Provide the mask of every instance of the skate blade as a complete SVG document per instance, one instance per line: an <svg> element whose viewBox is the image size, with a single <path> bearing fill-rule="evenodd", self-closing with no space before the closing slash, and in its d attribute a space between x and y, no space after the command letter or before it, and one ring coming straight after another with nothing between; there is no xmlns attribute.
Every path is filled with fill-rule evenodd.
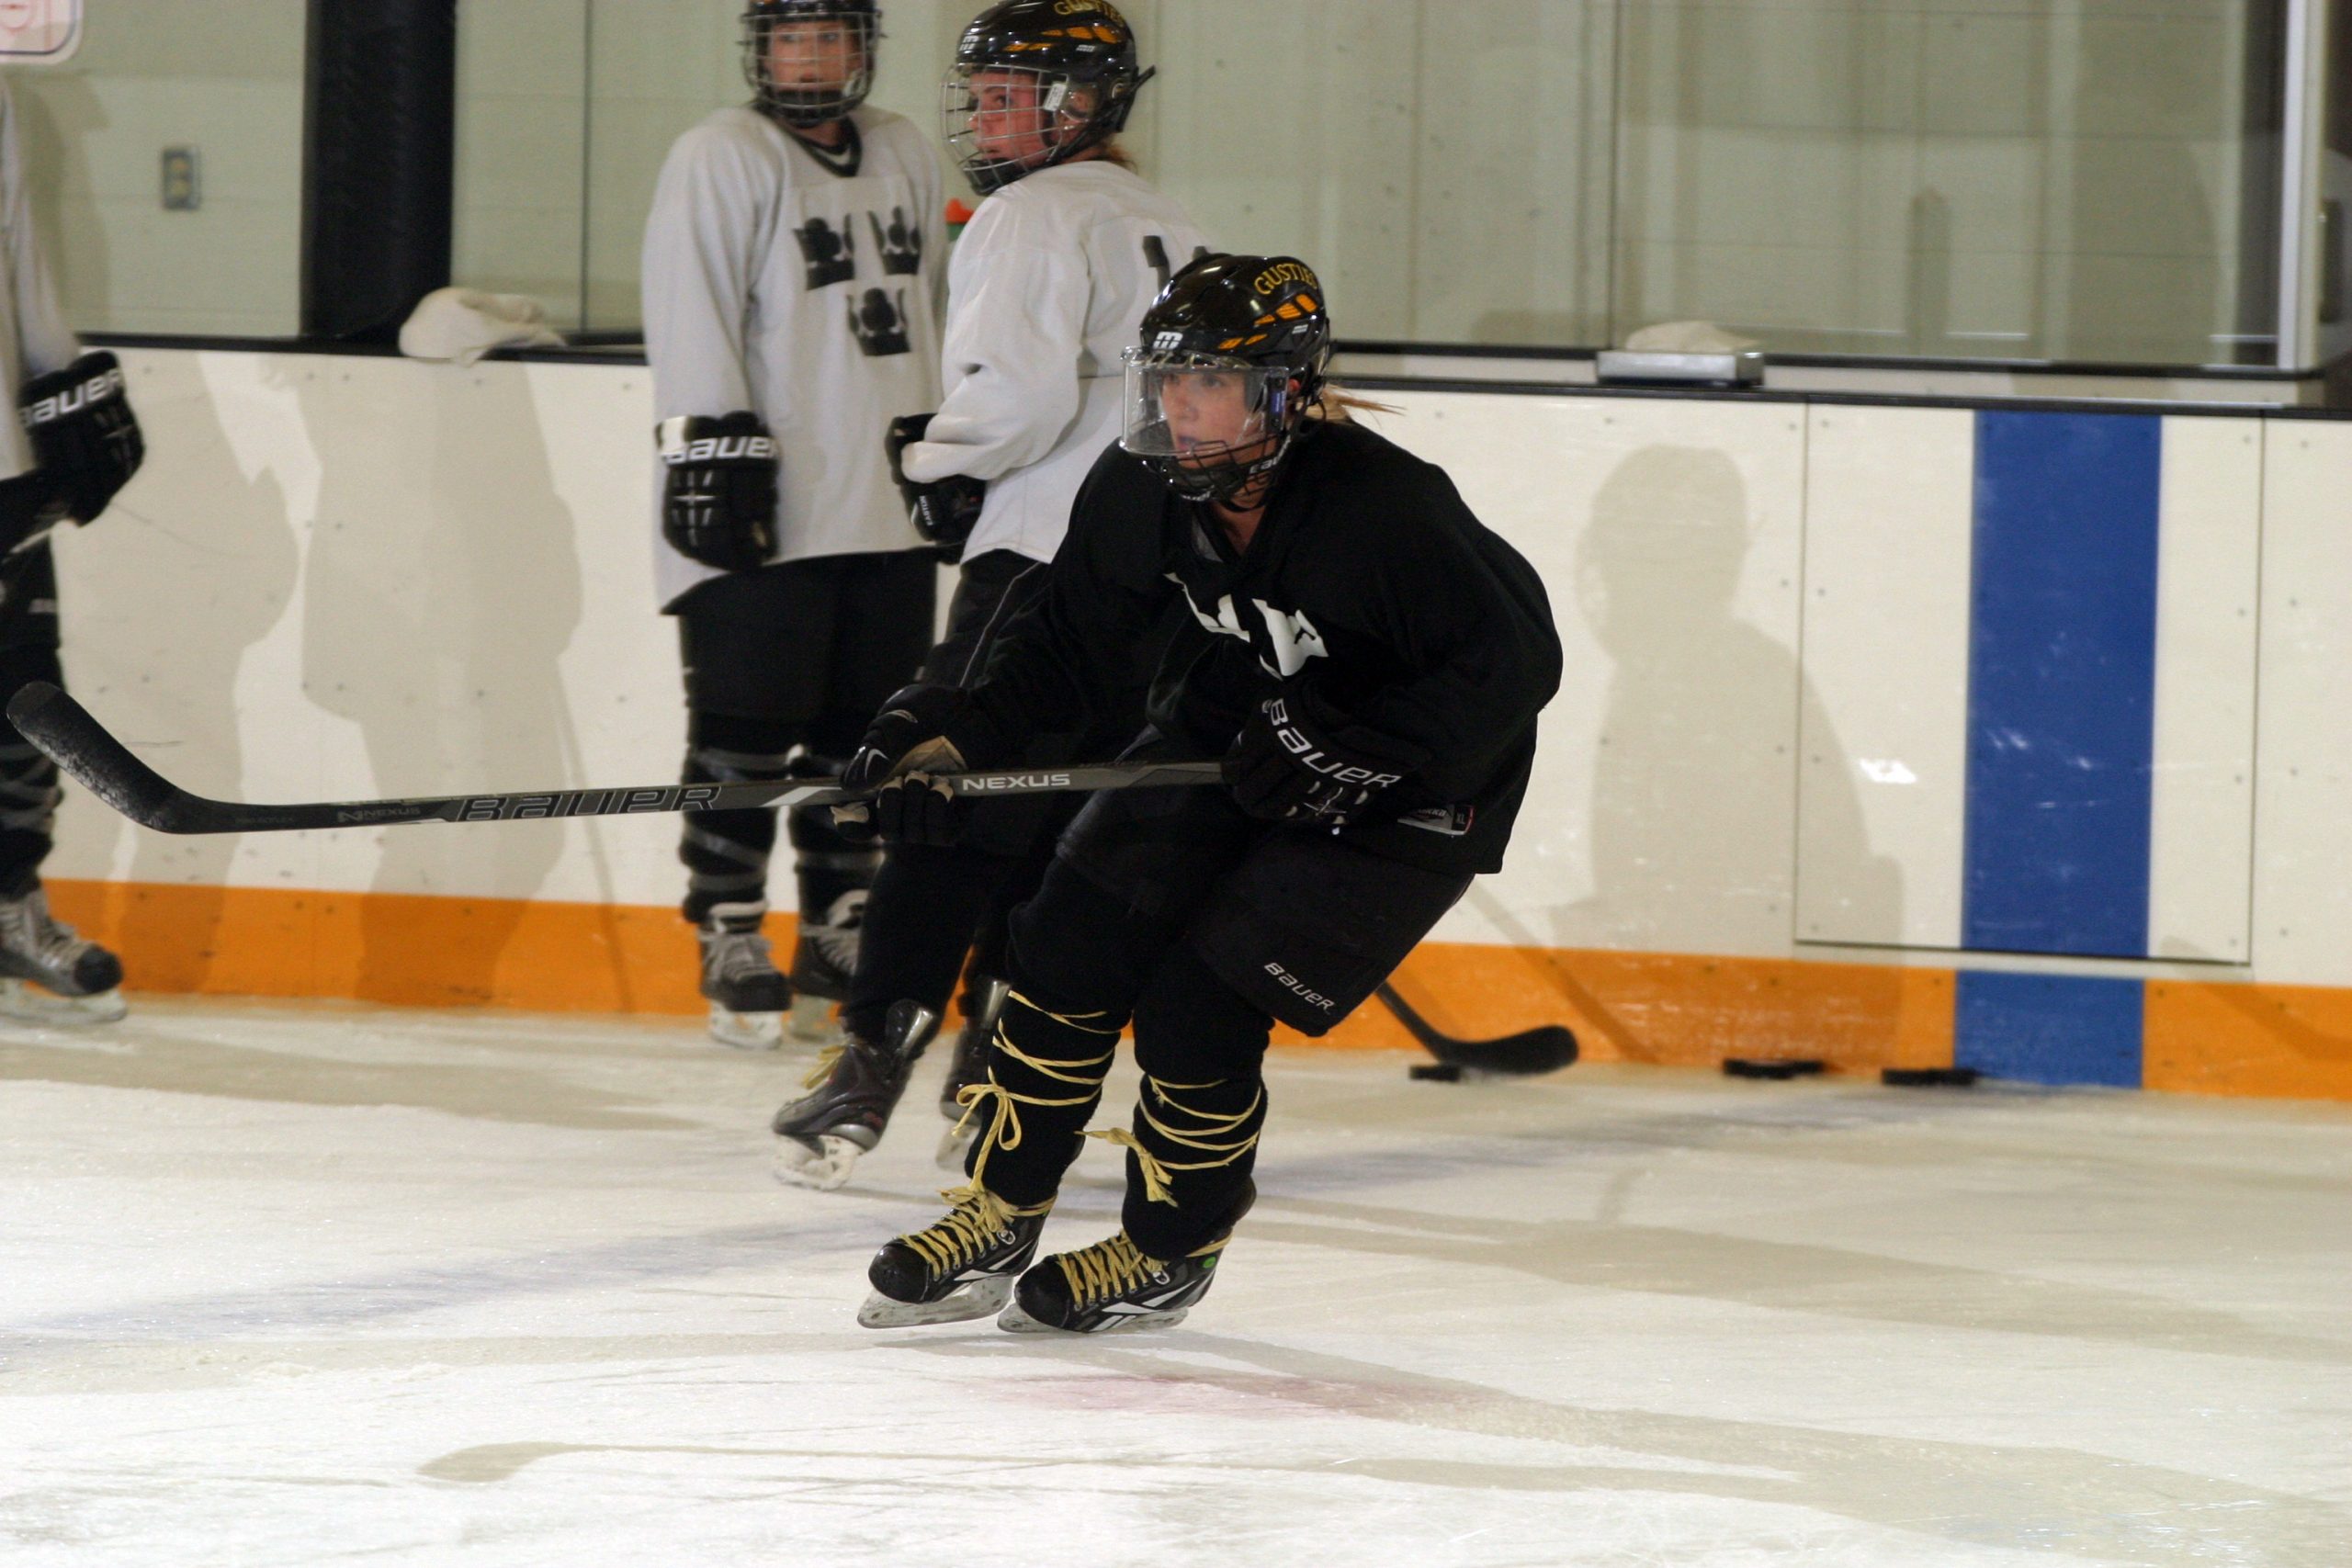
<svg viewBox="0 0 2352 1568"><path fill-rule="evenodd" d="M901 1302L873 1292L858 1311L857 1321L863 1327L878 1328L941 1324L985 1318L1000 1313L1011 1296L1014 1277L1006 1274L970 1281L935 1302L920 1303Z"/></svg>
<svg viewBox="0 0 2352 1568"><path fill-rule="evenodd" d="M119 1021L128 1015L128 1006L119 988L83 997L62 996L19 979L0 980L0 1017L24 1022L55 1026L75 1027Z"/></svg>
<svg viewBox="0 0 2352 1568"><path fill-rule="evenodd" d="M943 1134L934 1153L935 1164L943 1169L962 1170L965 1167L967 1154L976 1132L975 1128L967 1125L960 1130L952 1124Z"/></svg>
<svg viewBox="0 0 2352 1568"><path fill-rule="evenodd" d="M780 1135L771 1168L776 1179L786 1185L823 1191L836 1190L846 1183L865 1148L849 1139L832 1134L820 1134L817 1149L796 1136Z"/></svg>
<svg viewBox="0 0 2352 1568"><path fill-rule="evenodd" d="M783 1014L776 1012L738 1012L714 1002L710 1005L707 1026L710 1036L718 1043L741 1050L770 1051L778 1049L783 1043Z"/></svg>
<svg viewBox="0 0 2352 1568"><path fill-rule="evenodd" d="M1130 1332L1144 1329L1173 1327L1182 1323L1189 1313L1189 1306L1163 1313L1150 1313L1124 1316L1108 1321L1091 1329L1076 1330L1057 1328L1033 1317L1015 1301L1006 1306L996 1321L1001 1331L1019 1335L1101 1334Z"/></svg>
<svg viewBox="0 0 2352 1568"><path fill-rule="evenodd" d="M790 1038L797 1043L823 1045L840 1043L842 1033L836 1016L836 1003L831 999L803 994L795 997L786 1027Z"/></svg>

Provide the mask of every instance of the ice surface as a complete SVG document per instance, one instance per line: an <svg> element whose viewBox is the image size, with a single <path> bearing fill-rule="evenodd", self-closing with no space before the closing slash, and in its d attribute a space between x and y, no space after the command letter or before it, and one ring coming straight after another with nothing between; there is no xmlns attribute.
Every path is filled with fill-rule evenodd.
<svg viewBox="0 0 2352 1568"><path fill-rule="evenodd" d="M141 999L124 1025L0 1034L0 1559L9 1568L213 1564L1267 1564L1920 1568L2116 1564L2344 1565L2352 1536L2352 1107L2189 1100L2122 1092L1904 1091L1840 1080L1737 1084L1694 1073L1584 1066L1539 1083L1409 1084L1401 1055L1279 1053L1259 1201L1205 1302L1181 1330L1104 1339L1014 1339L984 1324L871 1334L852 1322L872 1248L936 1213L934 1053L891 1135L841 1193L783 1190L767 1177L766 1116L797 1086L807 1054L747 1058L675 1023ZM1049 1247L1091 1242L1115 1224L1117 1154L1090 1145L1046 1235Z"/></svg>

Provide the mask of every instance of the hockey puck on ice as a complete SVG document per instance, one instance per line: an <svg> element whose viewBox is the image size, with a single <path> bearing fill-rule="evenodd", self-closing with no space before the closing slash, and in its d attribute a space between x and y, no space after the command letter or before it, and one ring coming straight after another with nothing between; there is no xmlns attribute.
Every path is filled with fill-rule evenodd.
<svg viewBox="0 0 2352 1568"><path fill-rule="evenodd" d="M1464 1075L1463 1067L1456 1064L1439 1062L1411 1064L1408 1069L1409 1077L1416 1080L1448 1082L1460 1082Z"/></svg>
<svg viewBox="0 0 2352 1568"><path fill-rule="evenodd" d="M1976 1069L1962 1067L1905 1068L1886 1067L1880 1074L1882 1084L1894 1087L1945 1087L1964 1088L1973 1086L1982 1076Z"/></svg>
<svg viewBox="0 0 2352 1568"><path fill-rule="evenodd" d="M1826 1063L1817 1059L1768 1059L1725 1058L1723 1063L1723 1072L1729 1077L1778 1080L1792 1079L1800 1077L1818 1075L1826 1071Z"/></svg>

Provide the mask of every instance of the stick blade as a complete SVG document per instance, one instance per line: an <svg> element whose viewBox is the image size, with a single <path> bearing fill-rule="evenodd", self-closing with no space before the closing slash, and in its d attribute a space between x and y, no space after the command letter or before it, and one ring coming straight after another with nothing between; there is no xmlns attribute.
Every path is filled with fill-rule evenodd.
<svg viewBox="0 0 2352 1568"><path fill-rule="evenodd" d="M7 718L27 739L73 778L132 822L164 832L184 833L204 830L191 819L195 801L137 758L64 691L47 682L31 682L23 686L7 703Z"/></svg>
<svg viewBox="0 0 2352 1568"><path fill-rule="evenodd" d="M1439 1061L1476 1072L1506 1076L1538 1076L1563 1069L1578 1060L1578 1044L1572 1031L1562 1025L1547 1025L1487 1041L1458 1041L1441 1038L1423 1042Z"/></svg>

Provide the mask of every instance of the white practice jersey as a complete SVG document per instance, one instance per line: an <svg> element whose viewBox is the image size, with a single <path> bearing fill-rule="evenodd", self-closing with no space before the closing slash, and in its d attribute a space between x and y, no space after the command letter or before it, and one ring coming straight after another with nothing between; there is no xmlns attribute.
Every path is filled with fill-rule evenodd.
<svg viewBox="0 0 2352 1568"><path fill-rule="evenodd" d="M994 549L1050 562L1062 541L1078 490L1102 450L1123 434L1123 352L1136 345L1142 316L1172 274L1208 244L1179 204L1113 161L1098 159L1039 170L987 197L956 245L950 269L950 307L943 370L944 396L925 441L909 448L902 461L910 479L929 483L958 473L989 481L984 509L964 553L967 559Z"/></svg>
<svg viewBox="0 0 2352 1568"><path fill-rule="evenodd" d="M0 376L11 412L18 391L30 378L66 367L80 356L81 345L65 323L42 258L33 225L17 117L5 77L0 77ZM0 479L18 477L35 467L30 446L18 418L0 418Z"/></svg>
<svg viewBox="0 0 2352 1568"><path fill-rule="evenodd" d="M854 114L863 153L854 174L838 173L759 112L733 107L715 112L674 143L661 175L646 234L642 272L644 325L658 419L754 411L775 434L781 456L776 561L922 547L888 471L884 443L890 420L936 407L945 235L940 164L927 138L903 117L868 108ZM678 554L656 526L657 589L662 604L719 572Z"/></svg>

